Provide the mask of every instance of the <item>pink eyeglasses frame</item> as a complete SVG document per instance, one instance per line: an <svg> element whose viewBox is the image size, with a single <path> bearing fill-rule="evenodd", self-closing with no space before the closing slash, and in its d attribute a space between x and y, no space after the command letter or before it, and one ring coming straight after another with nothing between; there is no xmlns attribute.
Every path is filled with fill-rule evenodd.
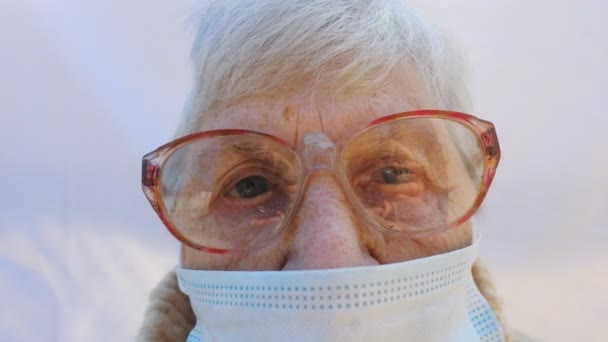
<svg viewBox="0 0 608 342"><path fill-rule="evenodd" d="M216 136L254 134L271 139L291 149L291 145L282 139L265 133L242 129L220 129L194 133L181 137L163 145L143 156L142 161L142 190L152 207L171 234L181 242L195 249L211 253L222 254L229 252L228 250L206 247L192 242L180 233L178 229L172 224L164 208L161 189L162 167L173 152L183 146L198 140ZM498 139L494 125L490 122L465 113L453 111L429 109L418 110L398 113L385 116L374 120L361 130L365 130L392 120L408 118L441 118L457 122L467 127L476 135L484 153L484 170L478 195L472 207L461 219L446 228L447 229L460 225L470 219L479 208L485 198L494 178L501 154Z"/></svg>

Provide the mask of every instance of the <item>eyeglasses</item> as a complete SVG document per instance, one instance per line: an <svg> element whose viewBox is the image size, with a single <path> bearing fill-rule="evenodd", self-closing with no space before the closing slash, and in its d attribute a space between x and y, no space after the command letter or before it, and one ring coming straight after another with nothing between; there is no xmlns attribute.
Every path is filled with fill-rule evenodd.
<svg viewBox="0 0 608 342"><path fill-rule="evenodd" d="M178 240L193 248L214 253L226 253L258 247L276 238L293 218L303 194L308 176L320 168L331 170L354 209L376 230L412 236L434 234L462 224L474 214L481 204L492 182L500 157L500 148L493 124L464 113L438 110L420 110L386 116L375 120L359 133L334 144L321 133L305 135L302 146L294 147L277 137L253 131L230 129L199 132L177 139L145 155L142 162L142 186L146 196L164 224Z"/></svg>

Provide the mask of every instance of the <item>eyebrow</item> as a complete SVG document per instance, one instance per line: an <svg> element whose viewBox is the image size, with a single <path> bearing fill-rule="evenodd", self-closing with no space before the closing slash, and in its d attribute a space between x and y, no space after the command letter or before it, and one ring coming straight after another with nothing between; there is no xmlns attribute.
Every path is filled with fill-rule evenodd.
<svg viewBox="0 0 608 342"><path fill-rule="evenodd" d="M398 154L404 156L409 159L413 159L413 155L410 149L406 145L399 142L398 139L390 138L392 139L383 139L380 143L376 144L364 144L358 143L354 146L356 149L354 150L356 154L371 155L382 158L387 156L394 155L398 150ZM348 154L354 154L352 152Z"/></svg>
<svg viewBox="0 0 608 342"><path fill-rule="evenodd" d="M247 141L240 141L236 143L229 147L229 151L233 153L227 153L227 156L234 156L238 158L242 158L243 160L254 159L258 162L260 162L265 166L270 166L274 169L278 169L281 170L293 164L286 160L285 155L276 150L268 149L268 144L264 143L260 144L253 144Z"/></svg>
<svg viewBox="0 0 608 342"><path fill-rule="evenodd" d="M230 145L230 149L239 154L257 154L263 151L259 148L259 144L255 145L245 141L246 142L240 142L239 144L235 144L231 146Z"/></svg>

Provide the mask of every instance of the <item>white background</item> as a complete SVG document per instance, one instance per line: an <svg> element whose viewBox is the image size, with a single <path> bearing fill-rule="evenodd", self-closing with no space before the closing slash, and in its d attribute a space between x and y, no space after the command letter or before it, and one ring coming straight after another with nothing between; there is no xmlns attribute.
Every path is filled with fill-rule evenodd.
<svg viewBox="0 0 608 342"><path fill-rule="evenodd" d="M166 231L145 200L140 189L140 156L171 138L190 85L190 71L187 59L191 36L184 26L193 1L131 0L0 0L0 341L130 341L136 333L151 287L177 260L178 245ZM481 250L493 270L512 325L544 341L608 341L608 67L608 1L551 1L415 0L420 9L463 43L475 71L476 115L495 122L504 154L497 177L477 222L484 236Z"/></svg>

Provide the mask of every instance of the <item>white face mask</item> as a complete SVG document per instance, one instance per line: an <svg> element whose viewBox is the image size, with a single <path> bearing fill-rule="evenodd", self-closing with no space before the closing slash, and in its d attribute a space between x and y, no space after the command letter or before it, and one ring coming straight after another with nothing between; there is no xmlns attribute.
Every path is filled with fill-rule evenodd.
<svg viewBox="0 0 608 342"><path fill-rule="evenodd" d="M405 262L385 265L321 270L289 271L205 271L177 269L180 290L189 296L197 322L187 341L447 341L505 341L503 330L488 303L478 290L472 278L471 267L477 255L478 240L472 246L452 252Z"/></svg>

